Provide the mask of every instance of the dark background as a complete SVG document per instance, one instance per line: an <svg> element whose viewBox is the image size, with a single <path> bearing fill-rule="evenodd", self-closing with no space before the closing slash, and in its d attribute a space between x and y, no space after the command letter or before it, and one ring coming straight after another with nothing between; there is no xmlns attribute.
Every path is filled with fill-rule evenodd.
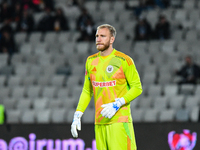
<svg viewBox="0 0 200 150"><path fill-rule="evenodd" d="M195 147L194 150L199 150L200 148L200 142L198 139L198 137L200 133L200 123L180 123L176 122L174 123L134 123L134 127L135 131L136 139L138 150L169 150L168 139L168 133L173 130L177 132L177 133L181 133L183 129L188 129L192 132L196 132L197 134L197 142ZM19 136L26 138L28 142L29 141L29 137L28 137L30 133L35 133L36 135L36 140L41 139L60 139L60 140L72 138L70 130L70 124L20 124L12 124L14 125L10 125L10 129L5 126L4 125L0 126L0 139L4 139L7 143L8 144L12 138ZM94 125L92 124L82 124L82 129L80 133L79 131L79 138L83 139L85 142L85 148L91 148L92 146L92 141L94 138Z"/></svg>

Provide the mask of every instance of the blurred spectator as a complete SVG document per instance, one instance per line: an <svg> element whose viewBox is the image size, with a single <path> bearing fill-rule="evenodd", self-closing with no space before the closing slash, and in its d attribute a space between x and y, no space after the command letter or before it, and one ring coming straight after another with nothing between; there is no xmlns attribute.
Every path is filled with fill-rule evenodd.
<svg viewBox="0 0 200 150"><path fill-rule="evenodd" d="M86 25L81 31L81 35L77 40L78 42L83 41L94 41L95 37L96 28L95 27L93 22L89 19L88 19L86 23Z"/></svg>
<svg viewBox="0 0 200 150"><path fill-rule="evenodd" d="M127 3L125 3L125 8L129 10L130 10L130 9L134 11L134 13L137 18L141 15L142 11L149 10L149 9L153 9L155 7L155 3L154 0L138 0L139 2L139 6L133 7L132 7Z"/></svg>
<svg viewBox="0 0 200 150"><path fill-rule="evenodd" d="M2 2L0 8L0 21L1 23L5 21L3 20L11 19L12 14L11 7L9 5L6 0Z"/></svg>
<svg viewBox="0 0 200 150"><path fill-rule="evenodd" d="M188 55L188 56L185 57L185 65L184 65L179 69L181 70L175 70L175 73L180 76L182 77L181 81L178 82L178 84L196 84L197 82L197 80L200 76L200 69L199 65L195 64L192 59L192 57Z"/></svg>
<svg viewBox="0 0 200 150"><path fill-rule="evenodd" d="M16 52L15 43L14 39L11 33L5 30L2 31L2 36L0 40L0 53L9 53L7 54L11 55Z"/></svg>
<svg viewBox="0 0 200 150"><path fill-rule="evenodd" d="M169 23L164 15L160 15L159 20L156 25L155 28L155 38L158 39L169 39L170 37L170 23Z"/></svg>
<svg viewBox="0 0 200 150"><path fill-rule="evenodd" d="M92 16L89 14L86 8L82 8L81 11L81 13L79 17L78 16L77 25L76 23L77 30L81 31L81 33L83 29L84 31L87 25L87 21L90 20L92 23L93 21Z"/></svg>
<svg viewBox="0 0 200 150"><path fill-rule="evenodd" d="M17 21L19 21L22 14L23 9L20 3L18 2L14 4L13 3L14 7L12 11L12 20L17 23L19 22Z"/></svg>
<svg viewBox="0 0 200 150"><path fill-rule="evenodd" d="M165 8L169 7L170 3L170 1L168 0L155 0L156 5L160 7L161 8Z"/></svg>
<svg viewBox="0 0 200 150"><path fill-rule="evenodd" d="M9 19L5 19L7 20L4 20L3 25L1 28L1 33L4 31L6 31L12 34L13 34L13 29L11 25L11 21Z"/></svg>
<svg viewBox="0 0 200 150"><path fill-rule="evenodd" d="M24 32L31 33L29 32L33 31L34 25L34 19L32 15L28 10L24 10L22 16L20 18L19 22L18 22L16 30L19 32Z"/></svg>
<svg viewBox="0 0 200 150"><path fill-rule="evenodd" d="M140 17L137 24L136 25L134 29L135 36L135 40L137 41L141 41L150 40L151 36L151 32L152 32L151 26L145 18Z"/></svg>
<svg viewBox="0 0 200 150"><path fill-rule="evenodd" d="M38 30L44 32L49 31L53 31L54 22L54 18L52 14L51 9L47 7L46 9L45 7L45 14L41 19L38 24Z"/></svg>
<svg viewBox="0 0 200 150"><path fill-rule="evenodd" d="M64 30L64 31L69 30L69 26L68 21L65 15L64 14L62 9L61 8L57 8L56 11L56 13L54 19L54 29L55 31L59 31Z"/></svg>
<svg viewBox="0 0 200 150"><path fill-rule="evenodd" d="M43 0L44 5L45 9L47 7L51 9L52 10L54 10L54 6L55 6L54 0Z"/></svg>
<svg viewBox="0 0 200 150"><path fill-rule="evenodd" d="M67 0L67 5L72 6L78 6L82 7L84 5L84 1L86 0Z"/></svg>
<svg viewBox="0 0 200 150"><path fill-rule="evenodd" d="M22 2L23 8L26 9L31 9L37 12L41 11L40 10L40 6L41 0L21 0Z"/></svg>

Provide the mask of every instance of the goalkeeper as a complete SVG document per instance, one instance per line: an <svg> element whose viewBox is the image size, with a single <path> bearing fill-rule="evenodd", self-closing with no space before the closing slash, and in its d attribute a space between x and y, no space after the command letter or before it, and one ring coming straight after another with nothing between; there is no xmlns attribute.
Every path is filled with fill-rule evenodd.
<svg viewBox="0 0 200 150"><path fill-rule="evenodd" d="M134 64L133 60L127 55L113 48L113 43L115 39L116 34L116 30L112 25L104 24L97 27L96 36L96 47L99 52L95 54L88 57L86 63L85 80L83 88L76 111L74 114L74 118L71 127L71 132L73 136L77 138L78 136L77 130L81 130L81 118L91 99L92 95L94 95L95 113L95 133L96 145L98 150L137 150L132 120L130 106L130 102L140 95L142 92L142 88L139 75Z"/></svg>

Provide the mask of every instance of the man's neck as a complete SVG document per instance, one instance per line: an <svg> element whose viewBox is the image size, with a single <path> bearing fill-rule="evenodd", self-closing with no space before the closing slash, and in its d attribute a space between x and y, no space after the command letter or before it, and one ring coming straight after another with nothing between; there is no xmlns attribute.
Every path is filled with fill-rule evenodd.
<svg viewBox="0 0 200 150"><path fill-rule="evenodd" d="M109 47L108 49L100 52L100 55L103 56L107 56L111 54L113 50L113 47Z"/></svg>

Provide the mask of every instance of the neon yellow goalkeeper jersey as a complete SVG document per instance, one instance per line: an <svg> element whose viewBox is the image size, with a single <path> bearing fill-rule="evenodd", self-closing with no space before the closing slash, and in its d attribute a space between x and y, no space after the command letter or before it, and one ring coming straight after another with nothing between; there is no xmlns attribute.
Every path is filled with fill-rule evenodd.
<svg viewBox="0 0 200 150"><path fill-rule="evenodd" d="M127 55L114 49L113 49L112 53L104 59L101 55L100 57L100 52L95 54L88 57L86 63L85 80L82 92L79 101L77 108L77 112L78 111L84 112L88 105L91 99L92 95L94 95L95 113L95 124L109 124L119 122L132 122L131 112L130 107L130 102L142 93L142 88L139 75L134 64L133 60ZM101 115L102 108L101 105L108 103L114 102L116 98L120 98L123 97L126 102L111 119L106 118Z"/></svg>

